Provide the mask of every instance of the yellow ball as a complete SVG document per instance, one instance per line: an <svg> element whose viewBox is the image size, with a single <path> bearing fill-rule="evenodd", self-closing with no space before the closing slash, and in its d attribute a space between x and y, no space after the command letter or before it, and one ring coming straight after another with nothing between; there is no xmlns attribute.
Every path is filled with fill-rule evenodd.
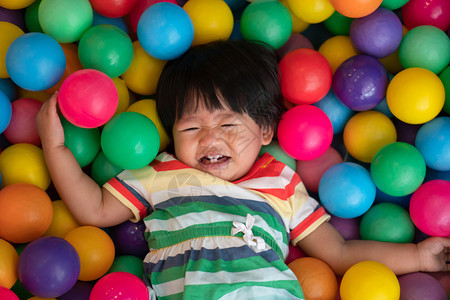
<svg viewBox="0 0 450 300"><path fill-rule="evenodd" d="M127 108L127 111L131 111L140 113L146 116L151 119L157 128L160 138L160 146L159 151L163 150L170 144L170 139L165 130L157 113L156 106L156 101L153 99L143 99L134 103Z"/></svg>
<svg viewBox="0 0 450 300"><path fill-rule="evenodd" d="M0 7L6 8L7 9L11 9L15 10L16 9L20 9L25 8L32 4L35 0L0 0ZM0 31L1 33L1 29Z"/></svg>
<svg viewBox="0 0 450 300"><path fill-rule="evenodd" d="M306 22L294 15L288 3L288 0L281 0L280 2L288 9L291 15L293 25L292 32L296 33L300 33L304 31L308 28L310 24Z"/></svg>
<svg viewBox="0 0 450 300"><path fill-rule="evenodd" d="M319 23L327 19L334 13L335 9L328 0L287 0L293 14L294 15L305 22L310 24Z"/></svg>
<svg viewBox="0 0 450 300"><path fill-rule="evenodd" d="M127 70L121 77L125 82L129 90L141 95L153 95L156 91L157 84L162 71L167 61L157 59L149 55L142 47L138 40L133 43L133 49L134 49L132 62Z"/></svg>
<svg viewBox="0 0 450 300"><path fill-rule="evenodd" d="M109 269L113 263L115 255L115 248L112 240L107 233L98 227L90 226L80 226L70 231L65 237L66 240L74 246L80 258L80 271L79 280L86 281L96 280L105 274Z"/></svg>
<svg viewBox="0 0 450 300"><path fill-rule="evenodd" d="M414 124L422 124L428 122L438 115L443 107L445 100L445 91L443 83L435 73L423 68L408 68L395 75L388 85L386 97L388 106L394 116L405 123Z"/></svg>
<svg viewBox="0 0 450 300"><path fill-rule="evenodd" d="M24 34L23 30L17 26L11 23L3 21L0 21L0 78L8 78L10 77L7 71L6 67L6 63L5 61L8 48L15 39ZM1 3L0 1L0 6L4 7ZM1 1L4 2L6 1Z"/></svg>
<svg viewBox="0 0 450 300"><path fill-rule="evenodd" d="M232 32L234 24L234 18L231 10L225 1L221 0L189 0L184 4L183 9L187 12L191 19L194 27L194 37L192 45L198 45L207 43L211 41L220 40L227 40L230 36Z"/></svg>
<svg viewBox="0 0 450 300"><path fill-rule="evenodd" d="M15 183L26 183L33 184L45 190L49 187L51 180L43 154L42 149L34 145L25 143L20 143L9 146L0 153L0 172L2 176L2 187Z"/></svg>
<svg viewBox="0 0 450 300"><path fill-rule="evenodd" d="M381 147L397 141L397 134L396 129L392 121L387 116L380 112L376 111L364 111L356 114L348 121L344 128L343 137L344 144L349 154L360 161L370 163L375 155Z"/></svg>
<svg viewBox="0 0 450 300"><path fill-rule="evenodd" d="M0 286L5 287L9 289L14 285L17 280L18 276L18 266L19 256L14 247L7 241L3 239L0 239Z"/></svg>
<svg viewBox="0 0 450 300"><path fill-rule="evenodd" d="M72 230L80 226L74 218L62 200L56 200L52 201L53 209L53 217L50 226L44 234L44 236L54 236L58 237L63 238Z"/></svg>
<svg viewBox="0 0 450 300"><path fill-rule="evenodd" d="M351 57L359 54L353 45L349 36L333 36L322 43L318 50L329 62L333 72L333 74L342 62Z"/></svg>
<svg viewBox="0 0 450 300"><path fill-rule="evenodd" d="M124 112L129 105L130 101L130 94L128 89L124 80L118 77L112 79L115 85L118 92L119 98L118 106L114 115Z"/></svg>
<svg viewBox="0 0 450 300"><path fill-rule="evenodd" d="M364 261L354 265L347 270L342 279L340 287L340 295L342 300L374 300L378 299L389 300L398 300L400 297L400 285L396 276L386 265L373 261Z"/></svg>

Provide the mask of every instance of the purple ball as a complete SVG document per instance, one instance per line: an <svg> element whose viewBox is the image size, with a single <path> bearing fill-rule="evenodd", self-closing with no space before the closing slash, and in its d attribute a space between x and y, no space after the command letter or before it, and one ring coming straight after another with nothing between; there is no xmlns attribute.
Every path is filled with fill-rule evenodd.
<svg viewBox="0 0 450 300"><path fill-rule="evenodd" d="M435 277L425 273L417 272L399 276L400 292L400 300L448 300L445 289Z"/></svg>
<svg viewBox="0 0 450 300"><path fill-rule="evenodd" d="M345 60L336 70L334 74L332 87L336 95L341 102L352 110L361 111L370 110L379 104L385 96L388 83L388 75L386 70L382 64L374 57L367 55L356 55Z"/></svg>
<svg viewBox="0 0 450 300"><path fill-rule="evenodd" d="M395 127L397 132L397 141L402 142L408 143L409 144L415 146L415 140L419 129L421 128L422 124L411 124L403 122L395 118L393 121Z"/></svg>
<svg viewBox="0 0 450 300"><path fill-rule="evenodd" d="M0 7L0 21L8 22L13 24L17 26L25 32L26 32L25 22L24 15L24 10L22 9L15 10L3 8L4 7Z"/></svg>
<svg viewBox="0 0 450 300"><path fill-rule="evenodd" d="M341 218L333 215L329 221L329 223L335 227L336 229L342 236L345 240L356 240L360 239L360 229L359 231L360 218L349 218L351 219Z"/></svg>
<svg viewBox="0 0 450 300"><path fill-rule="evenodd" d="M136 223L130 221L126 221L112 228L112 235L115 247L118 255L132 255L143 259L149 251L149 247L144 234L146 228L144 222L140 221Z"/></svg>
<svg viewBox="0 0 450 300"><path fill-rule="evenodd" d="M68 292L59 297L58 296L58 300L89 300L89 297L93 286L91 283L80 281L78 281Z"/></svg>
<svg viewBox="0 0 450 300"><path fill-rule="evenodd" d="M397 15L387 8L381 7L369 15L361 18L354 19L351 24L349 36L355 48L361 53L371 55L378 58L386 57L394 52L400 45L403 35L402 23Z"/></svg>

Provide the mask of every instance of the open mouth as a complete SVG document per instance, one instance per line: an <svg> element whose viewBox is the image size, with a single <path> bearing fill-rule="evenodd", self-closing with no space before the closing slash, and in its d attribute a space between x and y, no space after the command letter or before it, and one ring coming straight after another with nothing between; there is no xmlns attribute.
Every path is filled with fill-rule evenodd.
<svg viewBox="0 0 450 300"><path fill-rule="evenodd" d="M200 160L201 163L207 165L214 164L218 164L223 163L229 160L230 158L230 157L219 154L215 154L217 155L207 155L203 156Z"/></svg>

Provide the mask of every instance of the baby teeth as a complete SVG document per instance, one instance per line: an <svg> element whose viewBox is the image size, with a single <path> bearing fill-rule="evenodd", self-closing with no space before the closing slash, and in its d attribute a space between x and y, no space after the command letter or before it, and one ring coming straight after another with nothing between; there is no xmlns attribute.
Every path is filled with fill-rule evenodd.
<svg viewBox="0 0 450 300"><path fill-rule="evenodd" d="M222 155L218 155L210 156L212 155L207 155L207 157L210 161L211 162L217 162L220 157L221 159Z"/></svg>

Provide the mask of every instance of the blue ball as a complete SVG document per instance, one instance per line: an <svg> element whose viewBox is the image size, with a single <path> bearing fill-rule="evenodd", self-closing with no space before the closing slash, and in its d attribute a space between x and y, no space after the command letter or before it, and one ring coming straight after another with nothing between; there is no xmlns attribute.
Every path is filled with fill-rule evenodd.
<svg viewBox="0 0 450 300"><path fill-rule="evenodd" d="M342 218L353 218L361 216L371 207L374 202L376 194L376 188L371 178L370 174L365 168L358 164L350 162L343 162L335 165L326 170L321 178L318 191L320 200L325 209L333 215Z"/></svg>
<svg viewBox="0 0 450 300"><path fill-rule="evenodd" d="M2 91L0 89L0 133L2 133L8 126L10 122L12 114L12 105L10 100L6 94Z"/></svg>
<svg viewBox="0 0 450 300"><path fill-rule="evenodd" d="M0 90L4 92L8 97L11 101L17 100L16 99L16 89L15 85L10 78L0 78Z"/></svg>
<svg viewBox="0 0 450 300"><path fill-rule="evenodd" d="M139 19L137 30L137 36L143 49L149 54L154 57L161 60L170 60L178 57L188 50L192 43L194 38L194 28L190 17L186 11L181 7L175 4L168 2L161 2L153 5L146 9Z"/></svg>
<svg viewBox="0 0 450 300"><path fill-rule="evenodd" d="M438 117L428 122L421 126L417 133L415 141L415 145L424 158L426 165L430 168L440 171L450 171L450 117Z"/></svg>
<svg viewBox="0 0 450 300"><path fill-rule="evenodd" d="M12 81L21 88L32 91L40 91L45 90L55 85L62 77L64 73L66 65L66 58L63 49L55 39L43 33L31 32L21 36L12 42L7 51L5 62L7 71Z"/></svg>
<svg viewBox="0 0 450 300"><path fill-rule="evenodd" d="M93 11L93 18L92 27L97 25L101 25L106 24L113 25L121 29L127 34L129 34L129 31L126 23L124 19L120 17L118 18L112 18L106 17L100 14L95 11Z"/></svg>

